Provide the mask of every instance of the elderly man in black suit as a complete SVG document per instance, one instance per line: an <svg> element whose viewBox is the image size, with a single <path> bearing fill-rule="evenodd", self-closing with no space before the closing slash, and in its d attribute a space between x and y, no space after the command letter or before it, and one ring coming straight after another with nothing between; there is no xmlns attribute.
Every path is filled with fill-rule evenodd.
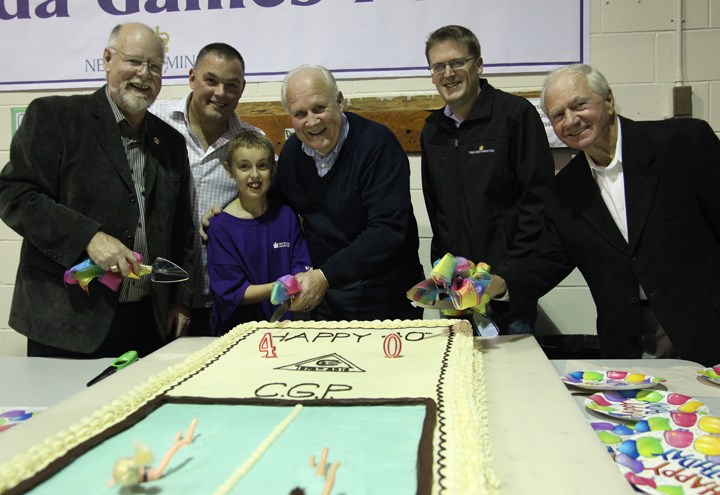
<svg viewBox="0 0 720 495"><path fill-rule="evenodd" d="M583 273L597 308L597 328L602 355L607 358L678 357L710 365L720 362L720 145L720 141L706 122L694 119L636 122L616 115L613 94L602 74L588 65L573 65L551 72L543 86L542 103L558 137L570 147L581 151L555 178L546 192L544 228L536 255L511 270L500 273L491 286L490 295L501 295L507 286L511 306L547 293L576 267Z"/></svg>
<svg viewBox="0 0 720 495"><path fill-rule="evenodd" d="M104 270L118 270L123 275L140 270L134 251L149 262L161 255L191 270L193 226L191 215L190 175L184 139L181 135L146 110L160 92L164 50L163 42L149 26L133 23L116 26L102 55L108 83L92 95L39 98L31 103L10 147L10 160L0 174L0 218L24 238L10 315L10 326L28 337L28 356L96 357L117 356L133 348L143 356L164 344L191 302L191 284L157 285L142 277L137 282L126 278L117 292L93 281L87 295L77 286L64 286L62 273L88 256Z"/></svg>

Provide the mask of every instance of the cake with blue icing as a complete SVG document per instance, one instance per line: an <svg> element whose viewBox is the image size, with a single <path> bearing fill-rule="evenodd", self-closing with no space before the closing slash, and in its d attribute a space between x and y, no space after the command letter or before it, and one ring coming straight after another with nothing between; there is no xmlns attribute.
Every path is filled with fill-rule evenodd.
<svg viewBox="0 0 720 495"><path fill-rule="evenodd" d="M106 485L119 458L131 456L138 440L159 459L179 432L185 432L193 419L198 420L190 443L175 453L162 476L133 488L158 493L183 493L354 494L359 493L494 494L497 484L492 470L483 381L482 353L467 322L455 320L421 320L415 321L250 323L241 325L177 365L147 379L145 383L74 426L0 466L0 490L12 493L134 493L126 488Z"/></svg>

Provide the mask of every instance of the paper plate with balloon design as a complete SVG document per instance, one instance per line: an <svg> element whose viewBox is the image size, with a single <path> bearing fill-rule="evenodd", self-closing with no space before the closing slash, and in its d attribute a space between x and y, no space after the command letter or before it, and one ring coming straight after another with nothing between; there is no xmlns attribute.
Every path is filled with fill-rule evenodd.
<svg viewBox="0 0 720 495"><path fill-rule="evenodd" d="M696 422L690 424L688 416L679 424L660 417L653 417L648 420L624 425L595 421L591 423L598 437L610 450L616 463L628 481L633 484L638 491L655 495L707 495L717 492L717 477L720 470L720 416L696 416Z"/></svg>
<svg viewBox="0 0 720 495"><path fill-rule="evenodd" d="M709 407L702 402L685 395L657 390L626 390L624 391L609 391L597 392L589 396L585 401L585 406L589 409L601 414L619 419L632 420L640 420L647 419L653 416L664 416L673 418L673 422L680 425L685 421L696 421L697 417L709 414Z"/></svg>
<svg viewBox="0 0 720 495"><path fill-rule="evenodd" d="M639 373L635 373L624 371L572 371L561 376L561 380L565 383L576 387L591 390L629 390L649 388L666 381L664 378L655 377Z"/></svg>
<svg viewBox="0 0 720 495"><path fill-rule="evenodd" d="M720 385L720 363L718 365L700 370L698 370L698 373L703 376L706 380L718 385Z"/></svg>

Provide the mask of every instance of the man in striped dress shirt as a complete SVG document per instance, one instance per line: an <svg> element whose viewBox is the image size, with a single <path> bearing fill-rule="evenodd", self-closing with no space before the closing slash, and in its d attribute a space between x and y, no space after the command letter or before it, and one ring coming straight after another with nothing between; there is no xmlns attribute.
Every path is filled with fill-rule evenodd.
<svg viewBox="0 0 720 495"><path fill-rule="evenodd" d="M234 48L224 43L212 43L201 49L189 74L189 84L192 91L183 99L157 101L150 110L177 130L185 137L194 184L194 219L197 228L194 238L194 271L193 275L194 295L187 334L198 336L211 336L209 322L212 297L210 292L206 250L197 232L203 214L214 205L226 205L237 196L237 188L233 180L227 176L222 166L226 153L227 143L241 130L255 127L241 121L235 111L245 86L245 65L241 54Z"/></svg>

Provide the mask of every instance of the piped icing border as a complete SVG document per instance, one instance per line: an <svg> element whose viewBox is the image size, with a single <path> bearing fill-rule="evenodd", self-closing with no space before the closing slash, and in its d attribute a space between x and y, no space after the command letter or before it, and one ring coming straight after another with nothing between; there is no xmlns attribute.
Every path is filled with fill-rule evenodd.
<svg viewBox="0 0 720 495"><path fill-rule="evenodd" d="M483 380L484 376L479 342L473 339L470 324L461 320L407 320L378 321L286 322L272 325L264 322L256 322L240 325L227 334L189 356L186 360L148 378L145 382L78 422L37 444L0 466L0 493L4 493L31 478L76 447L118 424L175 386L201 370L258 329L284 327L291 328L340 329L359 328L405 328L451 327L451 344L458 346L451 353L449 344L444 357L452 373L443 372L441 388L445 403L443 420L446 426L447 437L440 445L438 436L440 428L435 429L437 450L442 453L444 463L439 465L440 493L476 493L480 495L491 495L496 493L498 482L493 472L487 410ZM462 344L458 343L457 335L461 337Z"/></svg>

